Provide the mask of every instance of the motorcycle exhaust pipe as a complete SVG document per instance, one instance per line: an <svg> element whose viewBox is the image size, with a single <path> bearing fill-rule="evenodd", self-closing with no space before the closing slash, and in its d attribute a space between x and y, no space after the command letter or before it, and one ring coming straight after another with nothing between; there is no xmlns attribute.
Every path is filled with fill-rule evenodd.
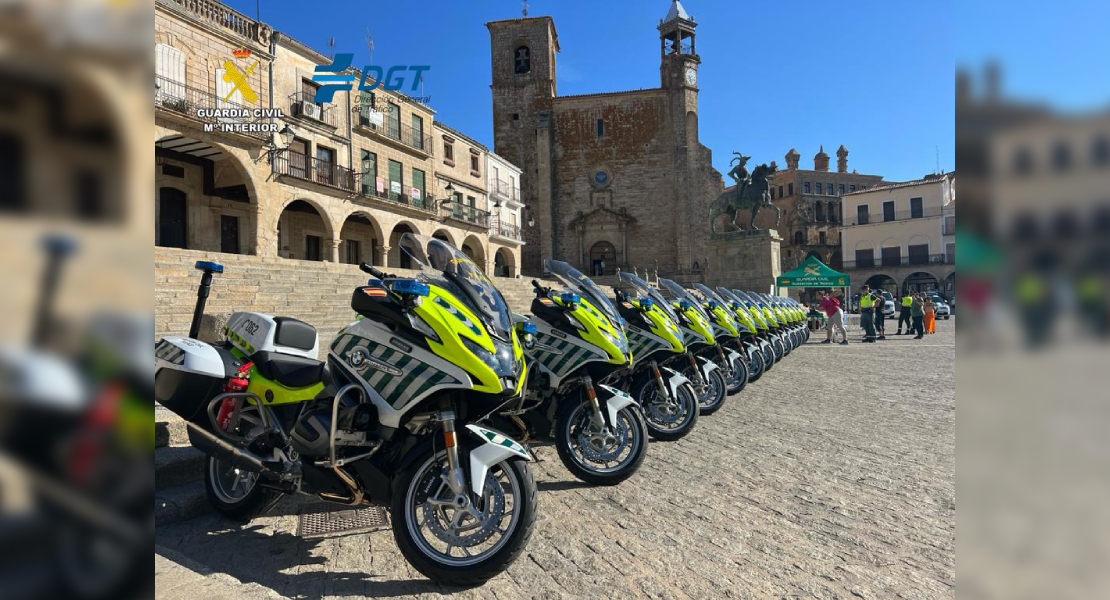
<svg viewBox="0 0 1110 600"><path fill-rule="evenodd" d="M237 448L196 424L192 422L185 422L190 435L190 442L205 453L230 461L234 466L256 472L265 472L274 470L265 460L251 452Z"/></svg>

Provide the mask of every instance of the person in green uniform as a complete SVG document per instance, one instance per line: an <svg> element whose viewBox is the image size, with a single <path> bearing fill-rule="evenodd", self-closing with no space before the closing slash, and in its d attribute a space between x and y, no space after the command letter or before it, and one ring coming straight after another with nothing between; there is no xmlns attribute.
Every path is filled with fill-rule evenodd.
<svg viewBox="0 0 1110 600"><path fill-rule="evenodd" d="M860 324L865 333L863 342L868 343L874 343L876 336L874 318L875 300L868 285L864 285L861 289L859 302L860 308Z"/></svg>

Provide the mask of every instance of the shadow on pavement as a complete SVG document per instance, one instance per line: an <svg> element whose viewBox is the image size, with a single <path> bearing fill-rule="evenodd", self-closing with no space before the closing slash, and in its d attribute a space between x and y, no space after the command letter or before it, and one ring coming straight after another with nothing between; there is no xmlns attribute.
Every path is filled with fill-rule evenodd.
<svg viewBox="0 0 1110 600"><path fill-rule="evenodd" d="M387 580L375 574L371 565L367 564L367 571L312 570L307 572L291 572L300 567L329 564L330 559L314 551L320 543L332 538L303 538L284 531L263 532L263 525L242 525L214 515L192 519L184 524L189 530L189 535L204 539L203 543L189 543L169 549L175 554L197 564L201 572L228 574L243 583L259 584L289 598L315 598L323 596L390 597L432 593L448 595L462 590L437 584L426 579Z"/></svg>

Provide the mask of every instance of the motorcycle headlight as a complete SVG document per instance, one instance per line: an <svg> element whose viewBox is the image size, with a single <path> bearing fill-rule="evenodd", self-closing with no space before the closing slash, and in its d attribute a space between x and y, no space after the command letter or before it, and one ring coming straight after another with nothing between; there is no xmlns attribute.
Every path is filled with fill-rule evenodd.
<svg viewBox="0 0 1110 600"><path fill-rule="evenodd" d="M464 346L479 358L484 363L497 373L500 369L500 364L495 354L487 350L469 338L461 337Z"/></svg>
<svg viewBox="0 0 1110 600"><path fill-rule="evenodd" d="M622 353L627 353L628 347L627 340L622 331L615 335L612 334L607 331L602 330L603 334L609 342L616 346Z"/></svg>

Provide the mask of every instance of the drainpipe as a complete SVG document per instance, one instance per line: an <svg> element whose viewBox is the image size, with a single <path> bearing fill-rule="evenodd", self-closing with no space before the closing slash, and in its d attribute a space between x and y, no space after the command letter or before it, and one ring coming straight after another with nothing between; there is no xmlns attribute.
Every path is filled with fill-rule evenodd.
<svg viewBox="0 0 1110 600"><path fill-rule="evenodd" d="M350 172L353 172L353 153L354 149L353 142L353 126L351 98L353 91L348 91L346 103L347 105L346 113L348 141L348 168Z"/></svg>
<svg viewBox="0 0 1110 600"><path fill-rule="evenodd" d="M272 58L269 62L268 71L269 78L268 87L268 97L269 107L272 111L274 107L274 84L273 80L274 68L274 63L276 59L276 47L277 39L280 33L276 31L272 32L269 51ZM270 159L271 173L273 170L273 166L274 154L270 152ZM277 117L270 116L271 122L275 121Z"/></svg>

